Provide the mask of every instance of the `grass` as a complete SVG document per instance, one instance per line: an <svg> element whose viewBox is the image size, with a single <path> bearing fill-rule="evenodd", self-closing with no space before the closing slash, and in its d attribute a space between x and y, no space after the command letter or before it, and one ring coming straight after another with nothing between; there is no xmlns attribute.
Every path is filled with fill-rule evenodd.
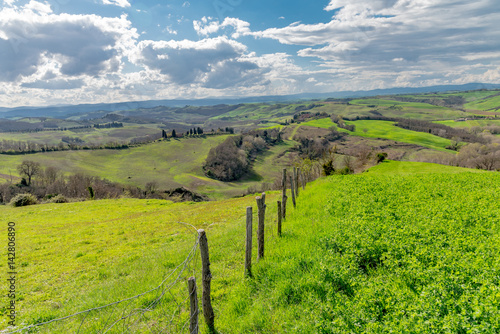
<svg viewBox="0 0 500 334"><path fill-rule="evenodd" d="M400 128L395 126L394 122L370 120L346 122L346 124L352 124L356 126L355 132L352 132L338 128L329 117L323 119L311 121L300 124L303 126L313 126L321 128L327 128L334 127L339 131L348 133L352 135L370 138L379 138L418 145L440 151L449 151L444 148L452 143L450 140L426 133L418 132Z"/></svg>
<svg viewBox="0 0 500 334"><path fill-rule="evenodd" d="M485 173L484 170L471 169L430 163L416 162L387 161L386 161L373 167L366 171L370 174L381 175L410 175L417 174L440 173L451 173L451 174L468 172L469 173Z"/></svg>
<svg viewBox="0 0 500 334"><path fill-rule="evenodd" d="M353 100L349 103L357 105L366 105L383 106L387 107L394 106L399 106L403 107L423 109L436 110L444 110L448 108L432 105L432 104L416 102L405 102L393 100L379 99L375 99L371 98L369 99L363 99Z"/></svg>
<svg viewBox="0 0 500 334"><path fill-rule="evenodd" d="M237 182L223 182L205 177L202 166L211 148L215 147L228 137L224 136L208 136L204 138L189 138L176 140L162 141L122 150L86 150L40 153L25 155L2 155L0 162L0 178L5 182L9 182L11 173L14 182L18 182L17 178L18 174L16 168L23 160L32 160L38 162L44 167L53 166L59 168L66 174L83 173L87 175L100 177L115 182L137 186L143 188L148 182L157 181L160 190L169 189L182 186L207 195L213 199L220 199L240 196L246 192L248 188L260 187L262 183L273 183L276 177L280 175L280 164L284 163L282 156L286 150L293 146L293 142L287 141L283 144L272 147L253 163L253 172Z"/></svg>
<svg viewBox="0 0 500 334"><path fill-rule="evenodd" d="M214 202L174 204L166 201L125 199L42 205L20 208L0 207L0 213L5 221L16 221L18 244L19 281L17 303L19 309L18 324L55 318L138 294L152 287L185 258L194 241L194 230L176 222L190 223L207 231L210 249L212 276L212 303L215 309L217 329L222 333L284 333L288 332L361 333L404 332L410 327L414 333L445 332L494 332L500 322L500 289L498 284L500 240L499 227L500 173L469 173L468 170L423 163L391 162L380 164L363 175L336 176L316 181L299 194L297 209L289 205L281 239L276 236L276 202L281 196L276 192L267 193L265 258L253 263L253 278L243 278L245 219L246 206L256 206L254 196ZM161 303L132 329L136 332L165 329L176 303L181 303L182 315L175 318L173 327L187 319L187 290L184 280L194 273L200 283L200 259L189 264L188 268ZM95 333L104 322L116 320L124 310L120 304L113 312L93 312L87 323ZM70 321L51 328L47 332L72 332L78 323ZM139 305L147 305L153 296L138 300ZM6 295L1 295L0 305L7 305ZM5 327L5 317L1 317L0 329ZM202 334L207 331L201 318ZM258 224L254 215L254 233ZM6 260L0 264L5 269Z"/></svg>
<svg viewBox="0 0 500 334"><path fill-rule="evenodd" d="M246 207L253 204L254 196L231 200L198 204L188 203L175 204L167 201L126 199L94 201L82 203L50 204L20 208L0 207L0 211L5 220L16 222L18 252L15 262L25 264L18 271L18 291L16 304L19 311L18 323L31 324L41 319L57 318L133 296L154 287L186 257L195 241L195 230L176 222L185 222L207 230L211 246L214 276L224 282L220 273L230 270L238 259L242 244L238 239L244 222L243 217ZM199 279L199 260L195 260L181 276L181 281L175 285L173 297L177 298L177 290L184 292L185 279L195 270ZM109 317L117 316L126 309L126 305L119 305L113 314L96 312L97 319L103 322ZM75 323L69 322L50 330L60 332L74 330ZM6 317L1 317L0 328L6 328ZM1 305L7 305L7 297L2 294ZM166 317L160 323L168 322L165 314L159 312L154 315ZM232 278L241 277L241 272L232 272ZM234 240L236 242L225 245L226 240ZM269 193L269 199L273 200L277 197ZM5 270L5 260L0 266ZM185 297L181 292L181 300ZM273 209L269 208L270 215Z"/></svg>
<svg viewBox="0 0 500 334"><path fill-rule="evenodd" d="M472 120L457 122L452 120L444 121L436 121L435 123L443 124L451 127L460 128L482 127L493 125L495 125L500 126L500 119L498 120Z"/></svg>
<svg viewBox="0 0 500 334"><path fill-rule="evenodd" d="M212 180L199 185L195 184L200 182L198 178L193 178L192 175L203 177L202 165L210 149L223 141L228 136L208 136L204 138L192 138L176 140L163 141L122 150L84 150L41 153L26 155L3 155L0 164L0 172L9 176L9 171L16 173L15 168L24 160L31 160L39 162L43 166L52 166L60 168L64 173L75 173L79 172L94 176L105 178L111 181L143 187L148 182L157 181L161 188L169 188L181 186L194 187L199 188L204 186L219 185L217 181Z"/></svg>
<svg viewBox="0 0 500 334"><path fill-rule="evenodd" d="M99 129L94 128L73 130L59 131L47 131L28 133L6 133L0 132L0 140L29 141L50 145L58 145L63 137L78 137L88 144L104 144L110 142L123 142L127 143L133 138L156 134L161 131L157 124L147 124L143 125L127 124L121 128Z"/></svg>
<svg viewBox="0 0 500 334"><path fill-rule="evenodd" d="M500 97L498 94L497 96L481 98L469 103L465 104L464 107L468 109L472 109L486 111L498 111L500 108Z"/></svg>

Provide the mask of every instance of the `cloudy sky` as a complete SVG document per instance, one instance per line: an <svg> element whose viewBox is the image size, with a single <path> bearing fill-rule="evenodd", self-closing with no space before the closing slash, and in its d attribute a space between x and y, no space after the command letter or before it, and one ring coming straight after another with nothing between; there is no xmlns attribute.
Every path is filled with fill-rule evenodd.
<svg viewBox="0 0 500 334"><path fill-rule="evenodd" d="M112 102L156 99L293 94L303 92L322 92L477 82L500 83L500 1L496 0L192 0L48 0L0 0L0 106L43 105Z"/></svg>

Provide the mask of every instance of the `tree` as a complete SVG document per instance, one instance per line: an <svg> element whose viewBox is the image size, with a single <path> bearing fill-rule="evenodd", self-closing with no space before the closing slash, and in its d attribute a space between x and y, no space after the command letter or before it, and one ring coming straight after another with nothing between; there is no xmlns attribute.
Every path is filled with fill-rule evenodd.
<svg viewBox="0 0 500 334"><path fill-rule="evenodd" d="M172 130L172 138L176 138L176 131L175 130L176 129Z"/></svg>
<svg viewBox="0 0 500 334"><path fill-rule="evenodd" d="M32 177L40 173L41 169L40 163L28 160L25 160L19 165L17 167L18 172L22 175L26 176L28 179L28 185L31 185Z"/></svg>

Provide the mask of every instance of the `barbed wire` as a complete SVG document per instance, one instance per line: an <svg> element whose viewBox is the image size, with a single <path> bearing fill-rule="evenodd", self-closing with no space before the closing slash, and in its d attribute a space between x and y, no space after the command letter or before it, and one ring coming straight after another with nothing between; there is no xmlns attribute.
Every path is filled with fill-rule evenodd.
<svg viewBox="0 0 500 334"><path fill-rule="evenodd" d="M182 307L189 298L189 296L178 302L171 290L178 283L184 279L183 274L195 256L198 248L199 238L197 230L193 225L181 222L176 223L196 230L196 239L187 256L180 264L168 273L165 274L163 280L155 287L134 296L104 305L78 312L67 316L31 325L11 331L6 330L0 333L10 334L26 332L30 333L44 326L64 321L81 315L85 315L81 321L79 321L79 325L75 332L77 334L84 330L84 325L92 312L97 312L106 309L111 309L111 311L101 328L96 333L108 333L120 323L124 324L121 333L128 332L143 319L145 318L145 313L149 312L156 308L164 298L168 291L176 306L167 327L172 328L176 316L180 315L182 311ZM140 307L127 311L131 303L141 297L154 292L158 292L155 298L144 307ZM124 310L118 318L111 322L116 306L126 303ZM146 320L145 323L151 333L155 333ZM193 277L196 272L193 266ZM174 278L172 282L166 283L172 278ZM129 322L134 316L136 319ZM185 322L182 329L186 326ZM190 319L188 318L187 324Z"/></svg>

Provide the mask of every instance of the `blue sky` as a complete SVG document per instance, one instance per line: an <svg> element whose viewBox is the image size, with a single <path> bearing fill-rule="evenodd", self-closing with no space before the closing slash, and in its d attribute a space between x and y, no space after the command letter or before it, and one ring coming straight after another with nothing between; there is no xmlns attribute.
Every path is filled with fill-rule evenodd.
<svg viewBox="0 0 500 334"><path fill-rule="evenodd" d="M294 94L304 92L329 92L347 90L363 90L394 87L411 87L475 82L500 83L500 3L496 0L328 0L323 1L197 0L135 1L131 0L0 0L0 106L43 105L112 102L136 100Z"/></svg>

